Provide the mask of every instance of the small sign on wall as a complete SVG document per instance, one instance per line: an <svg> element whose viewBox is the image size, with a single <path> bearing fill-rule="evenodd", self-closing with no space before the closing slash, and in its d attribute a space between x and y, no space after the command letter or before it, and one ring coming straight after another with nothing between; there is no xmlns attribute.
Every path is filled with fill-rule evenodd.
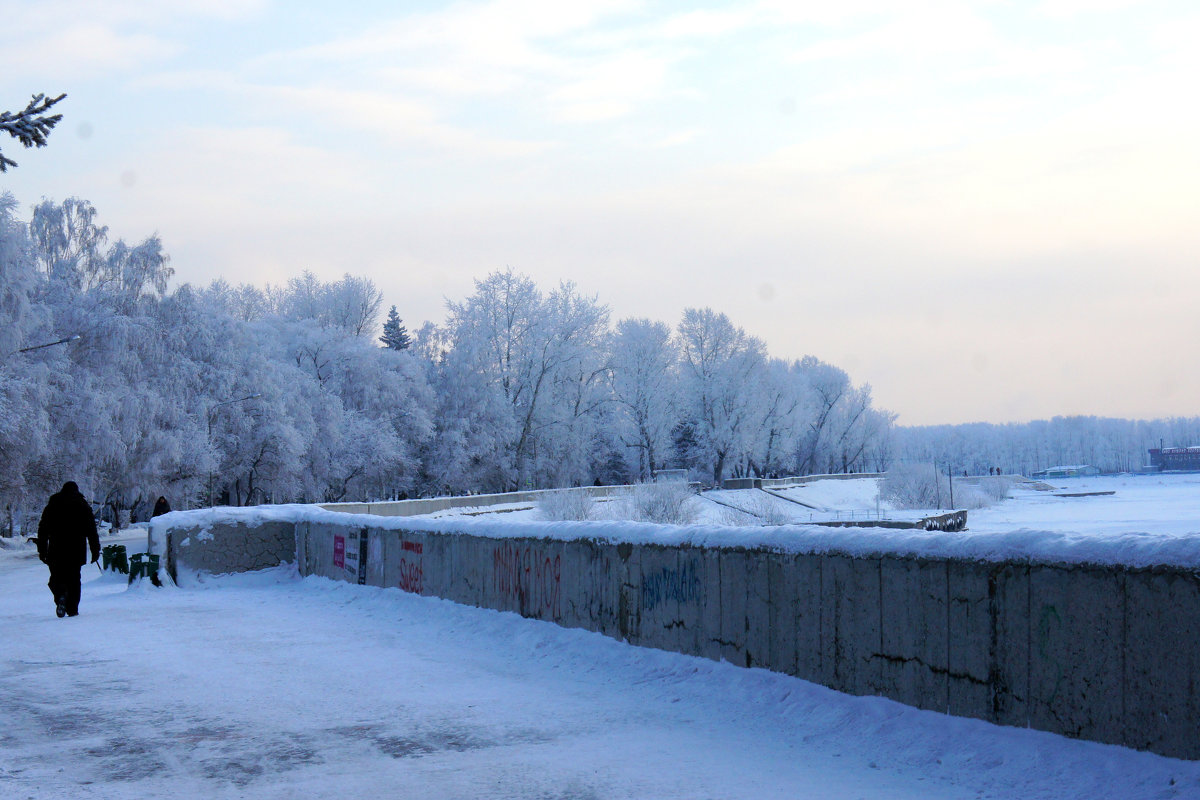
<svg viewBox="0 0 1200 800"><path fill-rule="evenodd" d="M360 541L358 535L350 535L346 540L344 558L344 569L347 574L348 579L356 582L359 571L360 553Z"/></svg>
<svg viewBox="0 0 1200 800"><path fill-rule="evenodd" d="M345 536L339 535L334 535L334 567L344 570L348 579L361 585L366 585L366 573L368 549L368 529L364 528L356 535Z"/></svg>

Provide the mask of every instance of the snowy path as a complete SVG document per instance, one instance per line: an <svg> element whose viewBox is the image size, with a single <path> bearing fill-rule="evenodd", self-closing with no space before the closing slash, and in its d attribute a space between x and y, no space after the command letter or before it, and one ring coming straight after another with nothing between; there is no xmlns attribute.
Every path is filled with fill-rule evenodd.
<svg viewBox="0 0 1200 800"><path fill-rule="evenodd" d="M626 646L598 635L401 593L313 579L298 581L284 570L220 579L192 589L128 588L86 566L80 618L57 620L44 585L45 569L31 554L0 554L0 798L288 797L567 798L1141 798L1200 797L1200 764L923 712L875 698L850 698L786 676Z"/></svg>

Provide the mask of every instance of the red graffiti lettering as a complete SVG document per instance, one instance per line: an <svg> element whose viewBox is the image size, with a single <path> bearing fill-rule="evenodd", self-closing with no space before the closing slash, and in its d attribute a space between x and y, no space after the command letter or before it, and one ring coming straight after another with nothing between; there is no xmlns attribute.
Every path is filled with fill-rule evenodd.
<svg viewBox="0 0 1200 800"><path fill-rule="evenodd" d="M405 559L401 559L399 564L398 587L403 591L420 594L423 587L423 574L421 562L409 562Z"/></svg>
<svg viewBox="0 0 1200 800"><path fill-rule="evenodd" d="M506 543L495 547L493 554L493 588L501 597L514 601L521 615L559 620L561 616L561 555L551 556L545 552L528 547L522 548Z"/></svg>

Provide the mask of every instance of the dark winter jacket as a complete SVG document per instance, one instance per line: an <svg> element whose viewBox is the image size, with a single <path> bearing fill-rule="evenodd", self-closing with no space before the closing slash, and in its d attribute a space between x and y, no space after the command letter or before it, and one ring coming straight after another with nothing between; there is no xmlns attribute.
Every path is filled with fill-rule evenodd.
<svg viewBox="0 0 1200 800"><path fill-rule="evenodd" d="M94 517L90 506L74 482L67 482L60 492L51 496L41 516L37 537L39 556L51 566L81 566L87 562L87 552L89 545L93 562L99 557L100 544Z"/></svg>
<svg viewBox="0 0 1200 800"><path fill-rule="evenodd" d="M151 517L156 517L170 512L171 510L169 503L164 496L160 496L156 502Z"/></svg>

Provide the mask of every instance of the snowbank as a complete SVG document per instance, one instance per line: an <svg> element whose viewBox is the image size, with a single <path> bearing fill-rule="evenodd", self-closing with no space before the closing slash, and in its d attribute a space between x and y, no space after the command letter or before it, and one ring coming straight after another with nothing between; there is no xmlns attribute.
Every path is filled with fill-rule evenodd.
<svg viewBox="0 0 1200 800"><path fill-rule="evenodd" d="M271 521L327 523L378 529L470 534L500 539L526 538L563 541L591 539L603 542L720 548L750 548L802 554L842 553L850 556L892 555L913 557L1145 567L1164 565L1200 569L1200 537L1143 532L1131 532L1097 537L1085 531L1044 530L1032 528L1002 531L944 533L910 529L835 528L789 525L766 528L710 525L672 526L620 521L552 522L492 518L443 520L408 517L385 517L329 511L310 505L281 505L244 508L220 508L174 512L154 519L149 531L150 552L163 553L167 528L199 528L201 534L215 524L253 525Z"/></svg>

